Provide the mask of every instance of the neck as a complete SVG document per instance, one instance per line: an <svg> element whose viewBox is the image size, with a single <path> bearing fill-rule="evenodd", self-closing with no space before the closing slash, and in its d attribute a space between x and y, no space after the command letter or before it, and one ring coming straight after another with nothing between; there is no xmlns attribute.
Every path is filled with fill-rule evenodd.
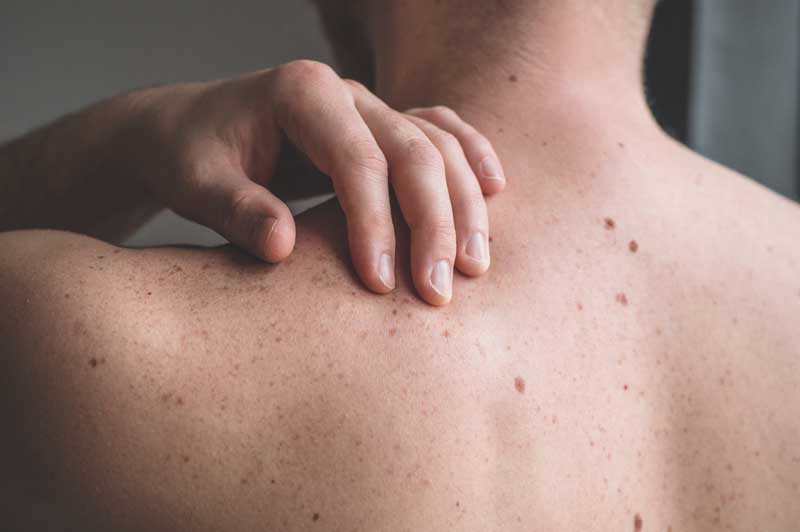
<svg viewBox="0 0 800 532"><path fill-rule="evenodd" d="M452 13L418 12L430 3L412 3L392 8L381 17L374 17L372 36L375 55L375 88L378 95L397 109L442 104L466 114L478 126L505 124L506 129L570 108L584 110L599 107L622 116L650 120L640 77L644 43L648 28L647 17L641 13L634 24L634 14L625 14L632 0L606 0L601 7L583 1L561 0L557 2L527 2L509 17L489 23L474 14L453 30Z"/></svg>

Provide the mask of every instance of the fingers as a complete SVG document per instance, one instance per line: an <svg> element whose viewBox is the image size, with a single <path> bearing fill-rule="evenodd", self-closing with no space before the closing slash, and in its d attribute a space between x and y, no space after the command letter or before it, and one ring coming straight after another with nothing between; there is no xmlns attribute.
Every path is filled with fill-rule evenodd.
<svg viewBox="0 0 800 532"><path fill-rule="evenodd" d="M499 159L489 140L470 125L465 122L451 108L439 107L412 109L405 113L423 118L437 127L454 135L459 142L474 173L477 177L484 194L491 195L503 190L506 183L505 175Z"/></svg>
<svg viewBox="0 0 800 532"><path fill-rule="evenodd" d="M298 61L279 68L275 80L273 104L278 125L298 148L307 155L318 169L331 177L339 201L347 220L349 246L355 269L366 286L376 292L385 294L395 287L395 237L391 214L388 184L388 168L384 154L356 108L351 94L338 76L328 67L311 61Z"/></svg>
<svg viewBox="0 0 800 532"><path fill-rule="evenodd" d="M443 156L447 185L454 219L456 234L457 252L455 265L464 275L474 276L481 275L488 269L490 262L488 241L489 229L487 210L481 188L466 158L459 142L453 135L418 117L409 115L408 118L423 131Z"/></svg>
<svg viewBox="0 0 800 532"><path fill-rule="evenodd" d="M411 231L411 272L413 281L421 298L434 305L442 305L451 301L453 269L456 256L456 238L452 211L442 155L422 131L401 114L392 110L376 97L357 84L352 84L357 108L389 162L389 175L403 215Z"/></svg>
<svg viewBox="0 0 800 532"><path fill-rule="evenodd" d="M176 207L179 213L210 227L235 244L267 262L275 263L285 259L292 251L295 241L295 226L293 216L285 204L262 186L253 182L243 173L229 166L220 166L213 168L205 168L199 176L194 190L183 194Z"/></svg>

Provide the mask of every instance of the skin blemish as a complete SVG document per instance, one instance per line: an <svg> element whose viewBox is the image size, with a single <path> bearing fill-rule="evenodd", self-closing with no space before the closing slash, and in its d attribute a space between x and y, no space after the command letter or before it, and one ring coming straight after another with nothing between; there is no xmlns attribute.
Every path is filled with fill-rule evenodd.
<svg viewBox="0 0 800 532"><path fill-rule="evenodd" d="M106 258L102 255L98 255L97 258L98 259L102 260L102 259Z"/></svg>
<svg viewBox="0 0 800 532"><path fill-rule="evenodd" d="M523 378L518 376L514 380L514 386L516 390L519 394L524 394L525 392L526 384Z"/></svg>
<svg viewBox="0 0 800 532"><path fill-rule="evenodd" d="M628 301L627 297L625 293L617 293L615 297L617 303L621 304L622 306L626 306L628 305Z"/></svg>
<svg viewBox="0 0 800 532"><path fill-rule="evenodd" d="M635 532L639 532L642 530L643 526L643 522L641 517L637 512L634 517L634 528Z"/></svg>
<svg viewBox="0 0 800 532"><path fill-rule="evenodd" d="M548 142L546 141L542 141L541 144L542 147L546 147L548 146Z"/></svg>
<svg viewBox="0 0 800 532"><path fill-rule="evenodd" d="M444 330L442 334L443 337L450 337L450 333L449 330Z"/></svg>
<svg viewBox="0 0 800 532"><path fill-rule="evenodd" d="M583 307L582 303L578 302L576 305L576 308L579 312L583 310L584 307Z"/></svg>
<svg viewBox="0 0 800 532"><path fill-rule="evenodd" d="M622 142L618 142L617 144L619 148L623 148L624 150L625 144Z"/></svg>
<svg viewBox="0 0 800 532"><path fill-rule="evenodd" d="M626 391L630 388L629 387L626 383L623 387L623 390Z"/></svg>
<svg viewBox="0 0 800 532"><path fill-rule="evenodd" d="M121 250L119 249L114 249L112 253L115 254L121 253L120 252Z"/></svg>
<svg viewBox="0 0 800 532"><path fill-rule="evenodd" d="M318 521L320 518L320 514L318 513L314 513L312 516L312 521Z"/></svg>
<svg viewBox="0 0 800 532"><path fill-rule="evenodd" d="M188 463L190 460L189 456L187 455L183 455L181 458L183 463Z"/></svg>
<svg viewBox="0 0 800 532"><path fill-rule="evenodd" d="M176 404L179 406L182 406L184 403L184 401L182 397L178 397L176 400Z"/></svg>
<svg viewBox="0 0 800 532"><path fill-rule="evenodd" d="M396 315L395 316L398 314L398 310L397 309L393 309L392 311L392 315Z"/></svg>
<svg viewBox="0 0 800 532"><path fill-rule="evenodd" d="M616 225L615 221L611 218L605 218L604 221L604 225L607 230L611 230L615 229Z"/></svg>
<svg viewBox="0 0 800 532"><path fill-rule="evenodd" d="M64 296L65 299L69 299L70 298L70 294L69 293L65 293Z"/></svg>
<svg viewBox="0 0 800 532"><path fill-rule="evenodd" d="M283 339L279 336L275 338L275 342L278 343L280 343L282 340Z"/></svg>
<svg viewBox="0 0 800 532"><path fill-rule="evenodd" d="M518 77L516 75L512 74L508 78L510 82L514 83L518 81Z"/></svg>
<svg viewBox="0 0 800 532"><path fill-rule="evenodd" d="M98 360L94 357L89 360L89 364L92 368L96 368L98 365Z"/></svg>
<svg viewBox="0 0 800 532"><path fill-rule="evenodd" d="M488 239L491 244L494 241L492 236L489 236L489 239Z"/></svg>
<svg viewBox="0 0 800 532"><path fill-rule="evenodd" d="M395 336L397 332L397 328L393 328L395 327L391 328L390 327L389 332L388 330L390 336Z"/></svg>
<svg viewBox="0 0 800 532"><path fill-rule="evenodd" d="M637 252L639 247L637 242L635 240L631 240L628 245L629 249L632 253L636 253Z"/></svg>

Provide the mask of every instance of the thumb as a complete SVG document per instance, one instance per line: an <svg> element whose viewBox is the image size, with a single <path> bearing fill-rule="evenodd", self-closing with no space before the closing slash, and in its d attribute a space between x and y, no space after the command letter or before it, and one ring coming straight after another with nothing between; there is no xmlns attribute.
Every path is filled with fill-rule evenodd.
<svg viewBox="0 0 800 532"><path fill-rule="evenodd" d="M191 201L187 213L190 218L215 230L231 242L255 256L272 263L284 260L292 251L295 241L295 225L293 217L287 205L261 185L255 183L242 174L231 173L229 170L226 174L214 176L210 183L197 189L195 198L185 198Z"/></svg>

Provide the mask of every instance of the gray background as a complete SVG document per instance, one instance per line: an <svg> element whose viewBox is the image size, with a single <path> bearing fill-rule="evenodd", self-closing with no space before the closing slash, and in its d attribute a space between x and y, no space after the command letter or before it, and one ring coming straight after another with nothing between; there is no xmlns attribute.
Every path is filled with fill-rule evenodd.
<svg viewBox="0 0 800 532"><path fill-rule="evenodd" d="M329 62L332 58L319 30L314 10L306 0L282 1L250 0L227 3L204 0L161 2L112 3L93 0L78 2L11 2L0 0L0 142L94 101L131 88L185 80L202 80L226 77L300 58L311 58ZM687 142L695 149L762 182L793 199L798 195L797 141L798 137L798 27L800 7L798 0L698 0L693 3L693 37ZM219 236L166 212L153 219L128 242L133 245L179 242L213 244L222 241Z"/></svg>

